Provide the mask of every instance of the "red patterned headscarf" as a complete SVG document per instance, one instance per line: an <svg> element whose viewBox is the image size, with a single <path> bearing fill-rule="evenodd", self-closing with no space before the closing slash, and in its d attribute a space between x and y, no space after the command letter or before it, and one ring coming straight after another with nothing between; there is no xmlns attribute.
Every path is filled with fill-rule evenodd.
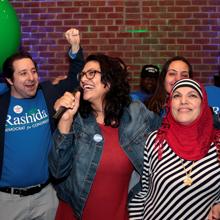
<svg viewBox="0 0 220 220"><path fill-rule="evenodd" d="M158 151L160 160L162 157L163 145L163 141L166 140L169 145L176 154L180 157L186 160L198 160L206 156L210 147L211 143L214 142L218 145L217 147L219 148L219 136L219 132L215 131L213 124L213 117L212 112L208 104L207 95L205 90L203 86L199 83L191 79L183 79L176 82L171 92L167 105L167 113L164 119L161 127L158 131L156 142L156 146L159 145ZM173 92L180 87L190 87L197 91L201 97L202 101L200 115L191 123L187 125L184 125L176 121L173 116L171 110L171 101Z"/></svg>

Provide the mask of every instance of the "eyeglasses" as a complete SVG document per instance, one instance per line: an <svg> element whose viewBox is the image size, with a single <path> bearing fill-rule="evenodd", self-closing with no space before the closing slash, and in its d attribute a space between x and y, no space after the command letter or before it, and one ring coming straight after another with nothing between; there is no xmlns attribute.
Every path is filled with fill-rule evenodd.
<svg viewBox="0 0 220 220"><path fill-rule="evenodd" d="M94 78L97 73L99 73L100 75L101 72L97 70L88 70L87 72L83 72L83 71L77 74L77 79L80 81L83 76L85 75L88 80L90 80Z"/></svg>

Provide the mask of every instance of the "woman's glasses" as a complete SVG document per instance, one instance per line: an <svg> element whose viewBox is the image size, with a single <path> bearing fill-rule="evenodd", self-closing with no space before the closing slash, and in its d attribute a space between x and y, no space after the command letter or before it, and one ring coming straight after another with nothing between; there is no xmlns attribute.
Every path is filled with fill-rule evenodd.
<svg viewBox="0 0 220 220"><path fill-rule="evenodd" d="M83 71L77 74L77 79L80 81L83 76L85 75L88 80L90 80L94 78L97 73L99 73L100 75L101 72L97 70L89 70L85 72L83 72Z"/></svg>

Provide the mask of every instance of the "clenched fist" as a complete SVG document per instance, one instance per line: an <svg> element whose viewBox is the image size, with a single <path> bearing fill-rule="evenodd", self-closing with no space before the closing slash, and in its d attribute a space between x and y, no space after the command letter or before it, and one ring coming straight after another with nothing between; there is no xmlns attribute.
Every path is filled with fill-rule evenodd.
<svg viewBox="0 0 220 220"><path fill-rule="evenodd" d="M80 39L79 30L74 28L72 28L70 29L65 32L65 36L68 42L71 46L71 49L72 53L77 53L79 49L80 45L79 47L80 43Z"/></svg>

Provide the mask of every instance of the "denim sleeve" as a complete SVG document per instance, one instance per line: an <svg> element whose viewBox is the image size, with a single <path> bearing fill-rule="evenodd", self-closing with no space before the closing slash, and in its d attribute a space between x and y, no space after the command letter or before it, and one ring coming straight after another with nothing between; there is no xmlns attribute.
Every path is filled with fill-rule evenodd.
<svg viewBox="0 0 220 220"><path fill-rule="evenodd" d="M152 111L151 111L144 106L145 110L145 114L147 118L148 116L148 120L150 124L150 130L151 132L156 130L161 126L162 118L157 114Z"/></svg>
<svg viewBox="0 0 220 220"><path fill-rule="evenodd" d="M56 178L62 178L68 175L72 167L73 153L73 145L74 135L73 133L65 134L61 134L58 129L54 131L53 138L53 145L51 150L49 154L49 168L52 175Z"/></svg>

